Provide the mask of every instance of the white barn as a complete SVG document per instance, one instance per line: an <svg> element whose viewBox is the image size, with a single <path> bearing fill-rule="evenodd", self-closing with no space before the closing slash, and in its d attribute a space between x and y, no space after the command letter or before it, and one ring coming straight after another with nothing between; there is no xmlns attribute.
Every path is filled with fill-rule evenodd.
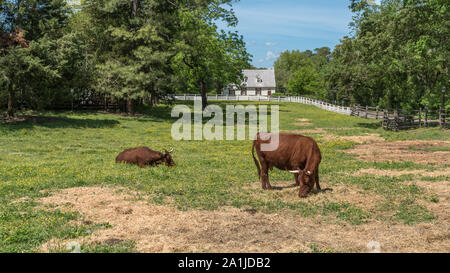
<svg viewBox="0 0 450 273"><path fill-rule="evenodd" d="M223 91L223 95L227 95L258 96L258 95L265 96L269 96L274 93L276 89L276 85L275 74L274 69L268 69L266 70L243 70L244 81L242 82L240 86L235 84L229 84Z"/></svg>

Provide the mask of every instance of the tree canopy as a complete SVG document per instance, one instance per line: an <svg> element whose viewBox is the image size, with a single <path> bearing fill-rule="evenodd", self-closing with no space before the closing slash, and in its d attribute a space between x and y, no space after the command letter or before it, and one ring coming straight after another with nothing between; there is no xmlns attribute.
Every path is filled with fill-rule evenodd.
<svg viewBox="0 0 450 273"><path fill-rule="evenodd" d="M422 107L437 108L442 102L442 88L449 86L449 54L450 20L449 2L444 0L383 0L380 5L373 4L373 1L351 0L349 7L355 14L350 25L352 36L345 36L332 52L325 48L302 52L296 51L282 53L275 64L278 83L282 91L304 95L312 95L318 98L350 104L358 104L391 108L415 108Z"/></svg>
<svg viewBox="0 0 450 273"><path fill-rule="evenodd" d="M219 31L216 25L220 19L232 27L238 23L231 6L232 0L85 0L75 6L68 5L66 0L0 0L0 104L8 104L8 115L13 116L17 107L45 108L87 97L99 97L120 103L125 103L127 111L132 114L136 104L153 104L168 94L179 92L197 92L202 94L204 107L207 103L205 94L214 90L220 92L225 85L238 79L242 69L249 67L250 56L246 51L242 36L235 32Z"/></svg>

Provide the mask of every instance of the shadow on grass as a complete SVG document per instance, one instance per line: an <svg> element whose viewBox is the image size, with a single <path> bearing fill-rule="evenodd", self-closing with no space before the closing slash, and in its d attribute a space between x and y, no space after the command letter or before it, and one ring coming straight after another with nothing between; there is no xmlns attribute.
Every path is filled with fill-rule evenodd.
<svg viewBox="0 0 450 273"><path fill-rule="evenodd" d="M31 129L36 126L51 128L111 128L121 123L117 120L101 119L79 119L66 117L46 116L20 116L12 120L0 121L0 127L2 130L11 131L22 129Z"/></svg>
<svg viewBox="0 0 450 273"><path fill-rule="evenodd" d="M382 126L381 122L377 122L375 123L357 123L357 126L360 127L370 129L377 129L381 127Z"/></svg>
<svg viewBox="0 0 450 273"><path fill-rule="evenodd" d="M176 113L180 115L171 118L172 108L178 105L183 105L188 106L191 110L191 123L194 123L194 101L178 101L171 104L154 106L152 107L144 106L139 108L137 111L143 115L139 117L138 116L137 121L144 122L150 121L152 122L175 121L181 118L182 114ZM232 105L241 105L246 106L250 103L245 104L236 101L236 103L232 102L213 101L208 103L211 105L216 105L220 107L223 111L223 123L226 124L226 107ZM204 124L208 123L215 116L215 112L211 117L203 117L202 122ZM245 124L248 124L250 118L249 113L245 113ZM237 113L234 113L234 124L237 124L238 120L238 116ZM267 114L265 115L267 119L270 119L271 115L270 109L269 108ZM259 116L259 113L257 108L257 112ZM282 112L282 110L279 111Z"/></svg>

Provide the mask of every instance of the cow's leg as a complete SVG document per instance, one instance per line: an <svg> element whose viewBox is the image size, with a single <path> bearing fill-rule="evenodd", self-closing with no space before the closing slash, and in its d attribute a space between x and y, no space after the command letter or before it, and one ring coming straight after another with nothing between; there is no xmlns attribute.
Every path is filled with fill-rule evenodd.
<svg viewBox="0 0 450 273"><path fill-rule="evenodd" d="M146 167L146 161L141 158L139 158L138 157L137 162L139 166L139 167L143 168Z"/></svg>
<svg viewBox="0 0 450 273"><path fill-rule="evenodd" d="M300 174L296 173L294 175L296 186L300 186L300 182L299 175Z"/></svg>
<svg viewBox="0 0 450 273"><path fill-rule="evenodd" d="M269 169L267 165L265 162L261 164L261 175L262 189L266 190L268 189L272 189L272 188L269 182L268 173Z"/></svg>
<svg viewBox="0 0 450 273"><path fill-rule="evenodd" d="M265 176L266 178L266 189L271 190L272 190L272 187L269 181L268 170L267 171L267 172Z"/></svg>
<svg viewBox="0 0 450 273"><path fill-rule="evenodd" d="M317 190L321 191L321 188L319 182L319 173L318 168L315 173L315 182Z"/></svg>
<svg viewBox="0 0 450 273"><path fill-rule="evenodd" d="M264 190L268 190L272 189L271 185L270 185L268 173L268 168L264 168L263 166L261 173L262 185L262 187Z"/></svg>

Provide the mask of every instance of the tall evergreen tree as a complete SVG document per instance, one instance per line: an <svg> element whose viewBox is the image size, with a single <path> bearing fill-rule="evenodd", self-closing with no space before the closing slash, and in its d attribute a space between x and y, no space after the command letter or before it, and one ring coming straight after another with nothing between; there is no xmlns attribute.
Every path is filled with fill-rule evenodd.
<svg viewBox="0 0 450 273"><path fill-rule="evenodd" d="M30 102L41 99L38 97L30 98L30 94L34 92L45 92L49 91L48 84L58 78L59 74L56 68L52 66L55 60L49 57L52 53L55 45L54 40L62 36L65 27L67 23L68 15L70 11L64 0L1 0L0 3L0 75L0 84L8 94L8 116L14 116L16 109L16 101L18 93L20 94L22 99L26 99Z"/></svg>
<svg viewBox="0 0 450 273"><path fill-rule="evenodd" d="M131 1L125 0L87 0L83 6L83 11L89 15L93 28L89 31L96 37L92 41L91 47L96 49L95 57L98 62L97 68L98 76L96 87L99 91L127 101L127 110L130 114L134 114L134 105L136 100L150 97L153 102L155 98L166 94L172 80L172 74L170 64L170 59L173 54L171 47L178 19L175 15L175 7L167 1L159 0L135 0Z"/></svg>

